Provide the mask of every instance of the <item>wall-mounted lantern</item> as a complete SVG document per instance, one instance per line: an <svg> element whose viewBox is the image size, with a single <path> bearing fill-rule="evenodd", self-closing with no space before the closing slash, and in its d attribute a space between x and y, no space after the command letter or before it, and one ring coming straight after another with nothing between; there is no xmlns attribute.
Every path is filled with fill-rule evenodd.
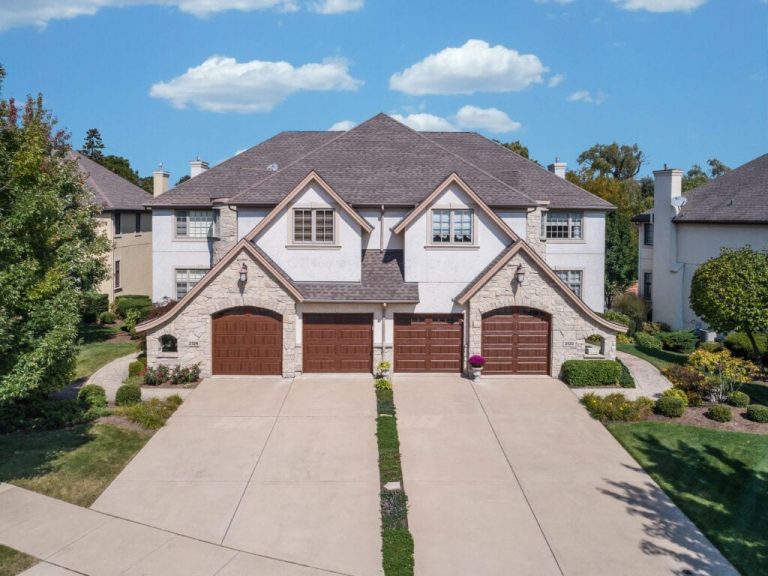
<svg viewBox="0 0 768 576"><path fill-rule="evenodd" d="M518 285L522 285L524 283L525 277L525 268L523 263L522 263L518 265L515 275L515 278Z"/></svg>
<svg viewBox="0 0 768 576"><path fill-rule="evenodd" d="M243 263L240 269L239 274L239 282L244 285L247 281L247 267L245 263Z"/></svg>

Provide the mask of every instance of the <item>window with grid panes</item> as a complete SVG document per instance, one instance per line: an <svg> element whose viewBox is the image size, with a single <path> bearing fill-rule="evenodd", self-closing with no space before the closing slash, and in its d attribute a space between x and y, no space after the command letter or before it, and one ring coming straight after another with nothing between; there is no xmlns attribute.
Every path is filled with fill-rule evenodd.
<svg viewBox="0 0 768 576"><path fill-rule="evenodd" d="M176 237L201 238L206 238L214 235L214 223L215 219L213 210L178 210L175 212L176 220Z"/></svg>
<svg viewBox="0 0 768 576"><path fill-rule="evenodd" d="M550 239L575 239L580 240L583 236L582 232L583 228L583 213L579 212L563 212L551 211L546 213L544 220L544 237Z"/></svg>
<svg viewBox="0 0 768 576"><path fill-rule="evenodd" d="M294 210L294 224L293 237L294 243L315 243L332 244L335 239L335 217L333 209L317 209L302 208Z"/></svg>
<svg viewBox="0 0 768 576"><path fill-rule="evenodd" d="M207 271L206 269L176 269L175 273L176 291L176 299L179 300L185 295L200 281Z"/></svg>
<svg viewBox="0 0 768 576"><path fill-rule="evenodd" d="M472 244L473 240L473 210L469 209L434 209L432 212L432 243L440 244L445 243Z"/></svg>
<svg viewBox="0 0 768 576"><path fill-rule="evenodd" d="M555 273L562 281L566 283L571 290L578 296L581 297L582 293L582 271L578 270L556 270Z"/></svg>

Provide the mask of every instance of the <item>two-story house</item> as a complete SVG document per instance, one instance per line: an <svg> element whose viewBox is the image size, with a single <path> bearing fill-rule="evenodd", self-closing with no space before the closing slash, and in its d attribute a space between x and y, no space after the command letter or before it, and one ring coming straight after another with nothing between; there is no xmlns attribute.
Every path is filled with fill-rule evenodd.
<svg viewBox="0 0 768 576"><path fill-rule="evenodd" d="M80 153L73 152L86 184L93 194L95 203L102 209L97 218L100 231L109 241L111 249L106 258L109 275L99 287L101 293L108 295L110 303L117 296L123 294L152 296L152 215L143 204L153 197L142 189Z"/></svg>
<svg viewBox="0 0 768 576"><path fill-rule="evenodd" d="M739 248L749 245L756 250L768 250L768 154L765 154L700 186L682 194L683 170L666 168L655 172L654 203L653 209L635 217L639 232L638 272L640 294L651 302L653 320L667 324L677 331L707 328L689 306L692 278L698 267L709 259L719 255L722 247Z"/></svg>
<svg viewBox="0 0 768 576"><path fill-rule="evenodd" d="M193 178L167 192L168 174L156 172L156 197L151 201L154 235L153 298L179 300L165 315L144 323L150 363L187 364L200 362L203 374L293 374L299 372L371 372L380 360L390 361L395 372L462 372L471 353L487 357L485 374L558 374L563 360L583 357L585 337L596 334L604 338L604 356L614 357L616 325L602 318L604 273L604 221L611 204L564 180L565 164L557 163L548 170L475 133L416 132L382 113L346 132L284 132L208 170L198 167Z"/></svg>

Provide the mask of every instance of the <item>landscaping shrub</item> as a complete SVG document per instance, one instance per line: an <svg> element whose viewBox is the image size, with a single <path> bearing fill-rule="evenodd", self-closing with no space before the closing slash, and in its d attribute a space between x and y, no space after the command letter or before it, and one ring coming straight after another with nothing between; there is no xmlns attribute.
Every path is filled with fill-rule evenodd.
<svg viewBox="0 0 768 576"><path fill-rule="evenodd" d="M622 366L618 362L611 360L569 360L563 363L562 368L563 380L570 386L576 387L595 386L615 386L619 384L622 370Z"/></svg>
<svg viewBox="0 0 768 576"><path fill-rule="evenodd" d="M642 332L637 332L634 336L637 347L641 349L650 350L662 350L662 343L660 339L653 335Z"/></svg>
<svg viewBox="0 0 768 576"><path fill-rule="evenodd" d="M693 368L689 366L672 365L662 371L663 375L668 378L675 388L684 392L688 398L688 404L691 406L701 406L709 394L710 386L705 375Z"/></svg>
<svg viewBox="0 0 768 576"><path fill-rule="evenodd" d="M107 295L91 291L82 293L82 298L80 306L80 310L83 321L87 323L93 323L103 313L109 310L109 300Z"/></svg>
<svg viewBox="0 0 768 576"><path fill-rule="evenodd" d="M78 393L77 399L80 404L86 411L94 408L98 409L107 407L107 403L106 393L104 388L95 384L87 384L80 389Z"/></svg>
<svg viewBox="0 0 768 576"><path fill-rule="evenodd" d="M642 397L635 400L630 400L620 393L610 394L603 397L592 393L588 393L582 397L581 402L586 408L592 417L605 422L610 421L639 421L647 419L653 409L654 403L650 398Z"/></svg>
<svg viewBox="0 0 768 576"><path fill-rule="evenodd" d="M712 420L719 422L729 422L732 417L732 411L730 407L726 405L720 404L715 404L710 406L705 413L705 415Z"/></svg>
<svg viewBox="0 0 768 576"><path fill-rule="evenodd" d="M114 324L116 321L116 315L108 310L103 312L99 316L99 321L103 324Z"/></svg>
<svg viewBox="0 0 768 576"><path fill-rule="evenodd" d="M621 372L620 376L619 383L622 388L636 388L636 383L629 370L621 361L622 360L617 360L621 367Z"/></svg>
<svg viewBox="0 0 768 576"><path fill-rule="evenodd" d="M631 293L624 293L614 298L612 304L612 309L621 313L627 316L631 319L630 332L632 333L640 328L647 319L649 308L649 303L644 299Z"/></svg>
<svg viewBox="0 0 768 576"><path fill-rule="evenodd" d="M125 406L135 404L141 402L141 387L135 384L124 384L117 389L116 396L116 406Z"/></svg>
<svg viewBox="0 0 768 576"><path fill-rule="evenodd" d="M674 396L662 396L657 399L653 410L658 414L668 417L678 418L683 415L685 407L685 403L681 398Z"/></svg>
<svg viewBox="0 0 768 576"><path fill-rule="evenodd" d="M632 319L627 315L623 313L619 312L615 310L607 310L601 314L605 319L615 323L623 325L629 328L632 333L634 330L634 323Z"/></svg>
<svg viewBox="0 0 768 576"><path fill-rule="evenodd" d="M647 321L642 323L642 331L651 334L655 335L661 332L668 332L670 329L668 325L662 322Z"/></svg>
<svg viewBox="0 0 768 576"><path fill-rule="evenodd" d="M183 401L178 395L173 395L164 400L153 398L147 401L131 405L118 408L118 413L147 429L154 430L160 429Z"/></svg>
<svg viewBox="0 0 768 576"><path fill-rule="evenodd" d="M749 361L734 357L728 349L713 353L699 348L689 356L687 363L694 368L702 372L717 376L738 383L745 383L750 382L758 371L757 366Z"/></svg>
<svg viewBox="0 0 768 576"><path fill-rule="evenodd" d="M170 382L175 385L193 383L199 380L200 374L200 365L198 363L187 367L175 366L170 374Z"/></svg>
<svg viewBox="0 0 768 576"><path fill-rule="evenodd" d="M389 379L385 378L380 378L376 380L375 387L376 390L392 390L392 385Z"/></svg>
<svg viewBox="0 0 768 576"><path fill-rule="evenodd" d="M755 355L754 350L750 341L746 334L742 332L731 332L724 340L724 344L732 353L735 356L746 359L754 359ZM760 357L762 357L764 362L768 362L768 335L760 333L754 335L757 343Z"/></svg>
<svg viewBox="0 0 768 576"><path fill-rule="evenodd" d="M724 348L723 343L714 341L715 342L701 342L698 344L698 348L704 350L708 352L714 352L714 353L722 351Z"/></svg>
<svg viewBox="0 0 768 576"><path fill-rule="evenodd" d="M687 394L682 390L678 388L671 388L662 392L661 397L668 397L679 398L683 402L684 406L688 406L689 403Z"/></svg>
<svg viewBox="0 0 768 576"><path fill-rule="evenodd" d="M138 295L123 295L116 298L114 302L114 310L118 317L126 320L129 310L137 310L139 315L138 317L140 320L148 316L153 307L151 300L148 296Z"/></svg>
<svg viewBox="0 0 768 576"><path fill-rule="evenodd" d="M127 313L124 318L125 329L130 333L131 339L136 339L138 336L135 328L141 320L141 312L137 309L129 309Z"/></svg>
<svg viewBox="0 0 768 576"><path fill-rule="evenodd" d="M768 423L768 406L753 404L748 407L746 411L746 416L749 420L760 423Z"/></svg>
<svg viewBox="0 0 768 576"><path fill-rule="evenodd" d="M144 377L144 385L159 385L168 381L170 377L170 369L168 366L160 364L155 367L151 367L147 368Z"/></svg>
<svg viewBox="0 0 768 576"><path fill-rule="evenodd" d="M692 331L673 331L669 332L660 332L655 335L660 339L664 349L676 352L687 354L693 352L696 347L697 338Z"/></svg>
<svg viewBox="0 0 768 576"><path fill-rule="evenodd" d="M95 410L85 410L78 401L47 398L0 404L0 435L20 431L36 431L58 429L78 425L89 421L101 415L101 409Z"/></svg>
<svg viewBox="0 0 768 576"><path fill-rule="evenodd" d="M729 394L727 398L727 403L734 407L741 408L745 408L749 406L750 402L750 397L746 393L739 391L734 391Z"/></svg>
<svg viewBox="0 0 768 576"><path fill-rule="evenodd" d="M626 334L620 332L616 334L617 343L622 344L634 344L635 342L634 338Z"/></svg>
<svg viewBox="0 0 768 576"><path fill-rule="evenodd" d="M146 368L146 359L144 358L143 360L141 359L131 362L128 367L128 376L131 377L139 376L143 373Z"/></svg>

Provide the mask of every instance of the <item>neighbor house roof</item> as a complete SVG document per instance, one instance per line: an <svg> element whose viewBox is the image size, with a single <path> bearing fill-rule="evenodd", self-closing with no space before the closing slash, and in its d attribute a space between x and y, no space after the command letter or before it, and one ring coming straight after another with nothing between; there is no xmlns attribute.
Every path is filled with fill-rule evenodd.
<svg viewBox="0 0 768 576"><path fill-rule="evenodd" d="M80 169L86 178L86 184L93 193L97 204L101 206L104 211L124 210L129 211L145 211L144 203L152 199L152 195L101 165L80 153L74 152L72 154L77 161Z"/></svg>
<svg viewBox="0 0 768 576"><path fill-rule="evenodd" d="M653 209L650 209L643 212L632 217L632 221L636 223L650 223L652 220Z"/></svg>
<svg viewBox="0 0 768 576"><path fill-rule="evenodd" d="M414 206L421 202L452 173L457 174L488 206L532 207L542 200L549 200L551 208L580 208L608 210L612 205L478 134L458 133L416 132L384 114L380 114L346 132L286 132L250 149L148 202L152 206L206 205L213 197L228 198L235 205L276 205L310 173L315 170L349 205L383 205Z"/></svg>
<svg viewBox="0 0 768 576"><path fill-rule="evenodd" d="M674 220L681 223L694 222L768 224L768 153L757 158L712 180L686 193L687 202Z"/></svg>

